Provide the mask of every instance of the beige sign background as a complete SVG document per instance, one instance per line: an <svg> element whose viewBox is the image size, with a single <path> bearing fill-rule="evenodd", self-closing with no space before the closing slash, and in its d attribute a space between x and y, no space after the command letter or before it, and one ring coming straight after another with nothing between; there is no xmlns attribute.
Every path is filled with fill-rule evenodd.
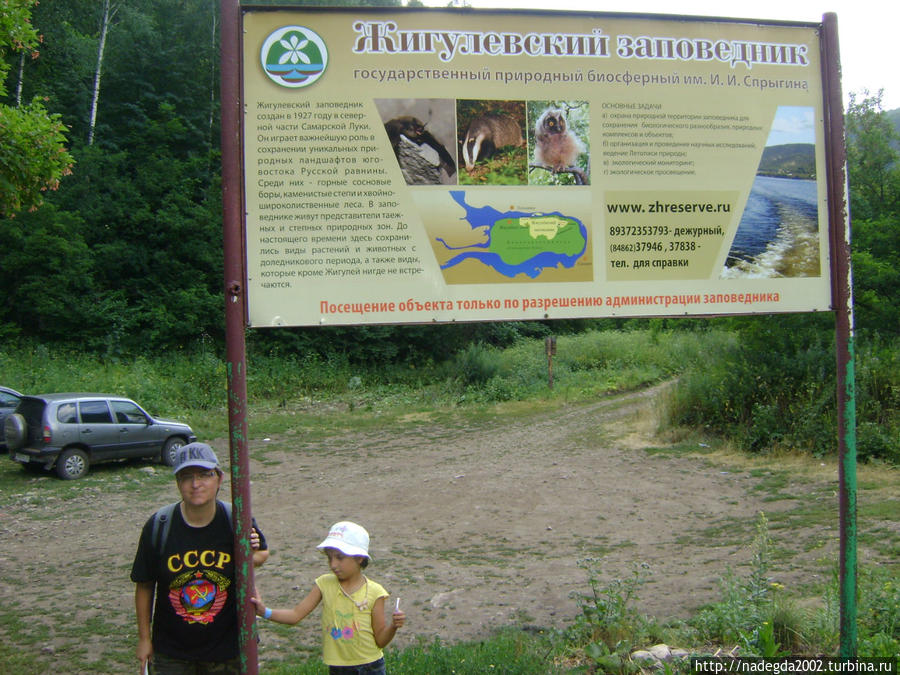
<svg viewBox="0 0 900 675"><path fill-rule="evenodd" d="M243 20L244 173L248 311L252 326L344 324L792 312L831 309L819 32L816 26L691 20L604 14L428 10L257 10L245 9Z"/></svg>

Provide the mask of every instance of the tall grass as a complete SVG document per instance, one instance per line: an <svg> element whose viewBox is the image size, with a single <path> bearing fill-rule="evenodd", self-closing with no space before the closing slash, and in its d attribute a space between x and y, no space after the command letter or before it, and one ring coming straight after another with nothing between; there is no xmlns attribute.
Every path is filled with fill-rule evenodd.
<svg viewBox="0 0 900 675"><path fill-rule="evenodd" d="M666 406L666 424L724 437L752 453L780 449L803 450L820 457L836 450L835 362L832 331L820 318L768 317L697 331L648 329L592 331L558 337L556 354L548 358L542 338L522 338L505 349L473 342L441 363L391 363L353 364L344 354L325 358L315 354L277 355L249 351L246 367L248 401L251 406L286 407L305 401L336 401L355 409L421 408L533 399L577 401L679 377ZM220 431L231 367L209 347L131 358L107 358L42 345L0 346L0 383L26 392L101 391L130 396L156 414L176 416ZM857 451L860 459L900 464L900 339L874 338L857 342Z"/></svg>
<svg viewBox="0 0 900 675"><path fill-rule="evenodd" d="M704 361L689 364L669 398L666 414L666 424L700 430L727 438L739 447L750 452L761 453L784 449L805 451L815 456L831 455L837 450L836 367L833 330L819 318L789 316L755 319L738 324L729 341L716 343L708 342L709 350ZM856 342L855 372L856 376L857 454L861 461L879 461L900 464L900 340L872 336Z"/></svg>

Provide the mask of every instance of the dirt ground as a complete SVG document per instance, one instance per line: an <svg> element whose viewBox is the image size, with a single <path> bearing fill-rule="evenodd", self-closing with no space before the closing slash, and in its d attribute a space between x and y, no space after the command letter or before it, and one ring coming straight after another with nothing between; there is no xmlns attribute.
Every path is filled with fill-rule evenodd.
<svg viewBox="0 0 900 675"><path fill-rule="evenodd" d="M636 563L648 563L651 575L637 602L641 610L658 618L688 616L696 607L720 597L718 583L724 571L748 561L757 512L781 507L750 490L758 481L700 460L648 454L643 449L661 444L655 438L658 387L622 397L489 425L454 428L427 424L402 433L356 433L321 444L271 438L262 463L252 465L253 510L274 550L270 561L256 576L266 604L277 606L298 602L327 566L315 547L324 537L331 523L344 519L356 520L370 531L374 561L367 573L400 600L409 620L394 642L401 647L419 638L453 641L476 639L501 626L565 627L579 611L573 592L588 592L588 577L578 560L602 556L602 580L631 576ZM264 629L259 659L286 646L277 635ZM301 624L301 643L314 646L318 643L318 619ZM708 531L731 530L725 541L708 540Z"/></svg>
<svg viewBox="0 0 900 675"><path fill-rule="evenodd" d="M445 425L425 420L395 432L360 431L314 443L297 434L266 437L265 429L251 429L252 506L273 553L256 577L266 605L281 606L296 604L328 566L316 548L333 522L350 518L370 531L373 559L367 574L399 598L408 618L394 643L401 647L421 638L451 642L478 638L501 626L565 627L579 611L571 593L588 591L587 574L577 563L586 556L603 557L602 579L630 576L634 563L648 563L651 575L637 602L638 609L657 618L684 617L701 604L719 598L718 581L728 567L737 568L748 560L756 513L787 507L756 488L760 482L745 470L731 470L706 460L645 452L665 445L654 436L657 388L593 403L482 424ZM174 480L168 493L145 485L148 473L167 470L148 465L129 469L96 467L101 483L72 482L69 496L46 499L44 482L57 479L23 477L23 494L4 499L0 520L0 598L19 601L22 620L34 630L70 606L64 620L83 626L102 620L103 630L88 630L82 639L102 653L114 633L127 643L134 640L132 586L127 578L141 525L153 509L176 498ZM289 634L261 625L260 661L318 646L318 611ZM48 659L66 647L54 635L74 630L50 624L45 640ZM827 542L813 554L818 559L833 556L835 526L814 534ZM227 457L226 440L214 441L221 458ZM27 602L22 602L22 580L30 590ZM102 505L110 517L96 517Z"/></svg>

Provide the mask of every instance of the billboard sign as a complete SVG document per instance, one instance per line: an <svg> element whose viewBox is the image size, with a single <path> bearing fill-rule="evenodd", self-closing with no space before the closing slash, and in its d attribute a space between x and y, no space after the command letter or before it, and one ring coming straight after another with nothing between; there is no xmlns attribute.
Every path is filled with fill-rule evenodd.
<svg viewBox="0 0 900 675"><path fill-rule="evenodd" d="M831 309L831 295L820 25L614 14L406 9L277 9L244 7L242 56L245 237L248 319L251 326L317 325L794 312Z"/></svg>

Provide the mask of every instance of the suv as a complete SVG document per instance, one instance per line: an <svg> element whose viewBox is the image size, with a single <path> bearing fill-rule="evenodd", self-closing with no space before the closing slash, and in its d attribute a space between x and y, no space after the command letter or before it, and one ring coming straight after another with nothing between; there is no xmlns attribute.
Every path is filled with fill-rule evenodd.
<svg viewBox="0 0 900 675"><path fill-rule="evenodd" d="M174 465L176 452L181 446L196 440L196 435L187 424L154 418L132 400L107 394L69 393L24 396L14 412L4 422L4 434L10 458L32 469L54 469L61 479L77 479L87 474L90 464L115 459L152 457L170 466Z"/></svg>
<svg viewBox="0 0 900 675"><path fill-rule="evenodd" d="M17 391L7 387L0 386L0 424L1 426L7 416L14 412L23 395ZM0 432L0 451L6 450L5 440ZM2 425L0 429L2 432Z"/></svg>

